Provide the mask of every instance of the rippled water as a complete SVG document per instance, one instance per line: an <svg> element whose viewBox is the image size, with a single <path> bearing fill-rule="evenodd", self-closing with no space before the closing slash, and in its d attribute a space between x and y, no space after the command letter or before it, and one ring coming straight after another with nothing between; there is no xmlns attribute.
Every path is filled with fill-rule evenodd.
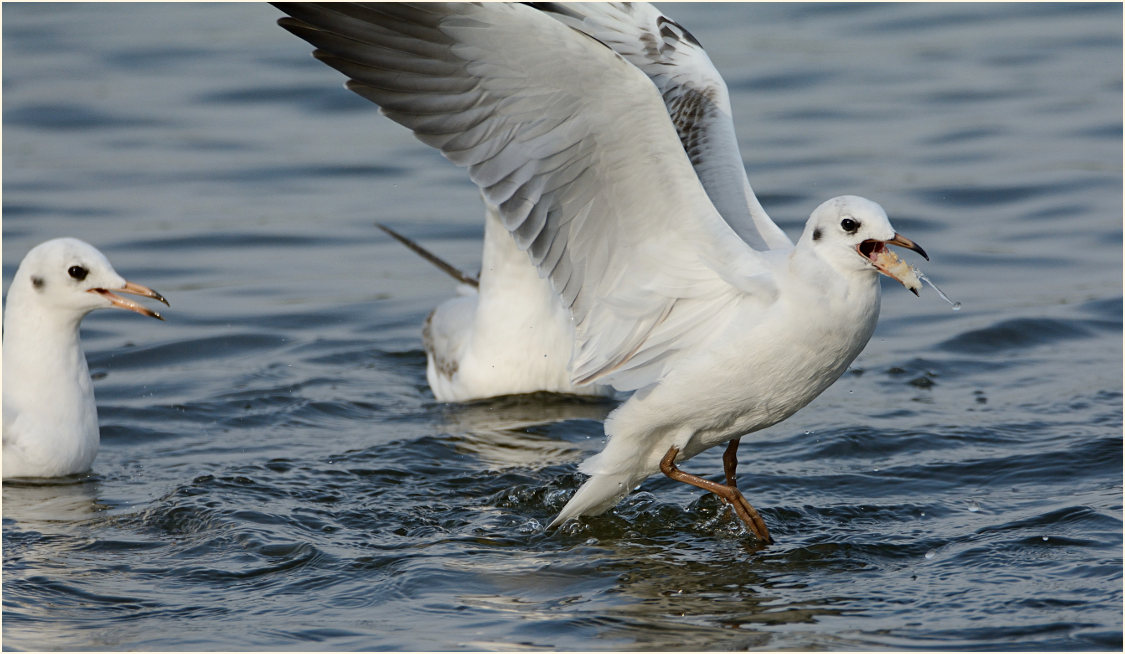
<svg viewBox="0 0 1125 654"><path fill-rule="evenodd" d="M100 409L103 447L91 476L3 488L3 644L6 649L1120 649L1122 645L1122 10L1119 4L700 5L666 7L704 43L731 87L746 163L765 206L792 235L822 198L856 192L883 203L899 230L924 245L934 259L923 270L965 308L955 313L927 287L918 299L889 282L877 334L846 376L793 419L743 441L742 487L770 525L778 544L759 551L716 500L684 485L655 477L611 513L549 535L541 530L581 481L576 462L599 449L607 405L536 396L461 406L438 405L427 389L418 327L428 310L452 293L451 282L373 228L373 220L389 222L470 271L478 263L482 208L465 176L342 88L337 74L309 58L307 46L273 25L278 12L262 4L3 6L3 272L5 288L25 251L42 240L68 234L96 243L128 278L157 288L173 302L163 324L120 311L91 314L83 329ZM719 451L691 460L688 470L720 474Z"/></svg>

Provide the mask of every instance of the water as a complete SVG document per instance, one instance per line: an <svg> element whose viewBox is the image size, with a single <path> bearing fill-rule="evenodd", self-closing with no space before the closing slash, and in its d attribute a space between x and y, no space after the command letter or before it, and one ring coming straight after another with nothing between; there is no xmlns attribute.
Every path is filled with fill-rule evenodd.
<svg viewBox="0 0 1125 654"><path fill-rule="evenodd" d="M337 74L309 58L307 46L274 25L278 12L261 4L4 5L3 275L5 289L22 254L46 238L71 234L97 244L127 277L161 290L173 303L164 324L121 311L91 314L83 329L101 414L103 445L91 476L3 489L3 645L9 649L1107 649L1122 647L1121 5L727 5L666 8L704 43L731 86L746 163L764 204L791 235L821 199L856 192L883 203L899 231L925 246L934 261L916 264L965 306L957 313L927 288L918 299L888 279L879 331L848 373L812 405L777 427L743 440L742 488L770 525L778 544L758 551L717 501L685 485L653 478L610 514L549 535L541 530L581 481L576 462L600 448L605 405L534 396L459 407L435 403L426 386L419 327L428 310L453 293L453 283L372 225L384 221L471 272L478 263L482 210L465 176L341 87ZM688 471L719 476L721 451L709 451L685 465Z"/></svg>

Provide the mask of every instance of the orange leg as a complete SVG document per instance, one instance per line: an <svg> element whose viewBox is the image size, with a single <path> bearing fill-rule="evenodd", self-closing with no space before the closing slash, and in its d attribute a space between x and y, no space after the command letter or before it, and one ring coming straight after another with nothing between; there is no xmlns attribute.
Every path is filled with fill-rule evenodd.
<svg viewBox="0 0 1125 654"><path fill-rule="evenodd" d="M686 483L711 492L717 495L731 506L736 514L764 544L773 544L768 528L758 512L753 508L734 484L734 471L736 464L735 454L739 440L735 439L728 447L723 458L728 484L720 484L682 471L675 466L674 460L679 451L675 446L671 448L661 461L660 470L669 478Z"/></svg>

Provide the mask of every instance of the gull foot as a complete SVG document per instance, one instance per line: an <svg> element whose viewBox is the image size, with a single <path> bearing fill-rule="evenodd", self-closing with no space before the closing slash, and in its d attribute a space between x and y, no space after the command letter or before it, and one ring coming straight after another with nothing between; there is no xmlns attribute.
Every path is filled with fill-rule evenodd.
<svg viewBox="0 0 1125 654"><path fill-rule="evenodd" d="M757 538L765 544L773 544L768 528L759 513L750 504L734 484L735 452L737 445L737 439L728 447L724 457L724 467L728 484L720 484L683 471L675 466L674 460L679 451L676 447L671 447L662 460L660 466L661 472L670 478L686 483L711 492L717 495L732 507L736 514Z"/></svg>

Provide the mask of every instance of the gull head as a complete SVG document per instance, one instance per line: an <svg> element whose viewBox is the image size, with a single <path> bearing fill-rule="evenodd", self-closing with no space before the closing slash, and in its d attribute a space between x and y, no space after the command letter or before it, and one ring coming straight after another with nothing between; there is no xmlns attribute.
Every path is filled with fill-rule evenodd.
<svg viewBox="0 0 1125 654"><path fill-rule="evenodd" d="M920 246L895 231L882 207L877 203L858 196L839 196L823 203L812 212L801 240L807 242L824 259L843 272L877 271L897 280L917 295L919 286L914 270L895 256L886 246L895 245L912 250L928 260L928 256Z"/></svg>
<svg viewBox="0 0 1125 654"><path fill-rule="evenodd" d="M102 308L121 308L147 316L163 320L160 314L118 294L122 293L151 298L168 305L167 300L159 293L147 287L127 281L118 274L104 255L88 243L72 238L58 238L43 243L30 250L21 263L10 287L6 312L37 309L77 321L91 311ZM14 297L23 307L12 306Z"/></svg>

